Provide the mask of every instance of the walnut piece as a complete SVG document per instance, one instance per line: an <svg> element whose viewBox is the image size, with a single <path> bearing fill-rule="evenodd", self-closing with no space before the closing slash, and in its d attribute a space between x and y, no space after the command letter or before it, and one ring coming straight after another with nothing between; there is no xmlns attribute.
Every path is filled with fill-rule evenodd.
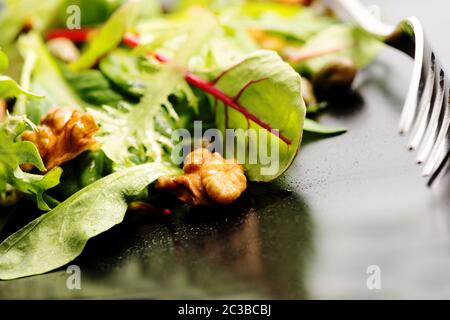
<svg viewBox="0 0 450 320"><path fill-rule="evenodd" d="M221 204L229 204L238 198L245 190L247 186L247 182L242 165L233 160L223 159L221 155L217 153L212 153L206 149L200 148L190 153L185 159L183 169L184 175L169 177L162 177L158 179L156 186L158 190L174 192L181 201L195 205L210 205L214 202Z"/></svg>
<svg viewBox="0 0 450 320"><path fill-rule="evenodd" d="M36 131L27 131L22 134L22 140L31 141L36 145L43 160L47 170L49 170L76 157L84 151L94 149L97 145L94 135L98 131L98 127L92 115L74 109L66 108L52 108L49 112L41 121Z"/></svg>

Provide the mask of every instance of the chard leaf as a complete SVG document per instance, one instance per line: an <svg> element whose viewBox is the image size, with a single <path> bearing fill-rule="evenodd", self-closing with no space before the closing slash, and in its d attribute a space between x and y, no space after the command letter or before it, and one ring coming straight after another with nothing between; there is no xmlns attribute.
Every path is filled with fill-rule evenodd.
<svg viewBox="0 0 450 320"><path fill-rule="evenodd" d="M46 210L50 209L43 199L44 191L58 185L62 171L60 168L56 167L45 175L40 175L25 173L20 168L20 164L30 163L43 172L45 168L36 146L32 142L26 141L17 141L20 134L29 126L25 117L9 117L6 122L1 123L0 128L0 192L6 190L6 185L9 184L24 193L34 195L36 198L39 209Z"/></svg>
<svg viewBox="0 0 450 320"><path fill-rule="evenodd" d="M301 94L301 77L273 51L259 50L246 56L239 62L223 71L214 81L215 87L223 93L236 104L253 115L256 119L251 119L243 113L218 100L216 110L216 126L224 132L226 128L239 129L245 129L252 128L267 134L267 144L260 143L259 138L254 146L258 155L278 153L279 157L277 170L268 172L260 161L253 165L246 156L245 165L247 176L253 181L270 181L282 174L289 167L298 151L302 136L303 121L305 116L306 110ZM272 150L271 144L274 139L279 145L278 149ZM267 130L279 130L279 138ZM246 140L246 145L242 146L245 150L250 147ZM261 123L257 124L257 120L266 124L266 129Z"/></svg>
<svg viewBox="0 0 450 320"><path fill-rule="evenodd" d="M44 98L44 96L37 94L31 92L22 88L19 84L9 77L8 76L0 75L0 97L3 98L18 97L22 94L32 98Z"/></svg>
<svg viewBox="0 0 450 320"><path fill-rule="evenodd" d="M344 58L350 59L357 68L361 68L369 64L383 48L383 43L357 26L350 24L337 24L329 27L308 40L305 44L295 55L296 57L315 56L304 61L300 65L304 67L313 74L317 72L324 66L339 59Z"/></svg>
<svg viewBox="0 0 450 320"><path fill-rule="evenodd" d="M67 264L81 253L89 239L109 229L123 220L127 207L128 200L136 196L149 184L162 175L168 175L177 174L180 170L170 165L159 163L150 163L125 169L98 180L73 195L52 210L34 220L21 229L10 236L0 244L0 279L13 279L47 272Z"/></svg>
<svg viewBox="0 0 450 320"><path fill-rule="evenodd" d="M78 60L71 63L70 67L73 71L77 71L90 68L102 57L120 44L126 31L128 30L138 14L138 2L134 1L131 1L126 3L117 10L98 31L96 31L87 45L87 48L82 53Z"/></svg>
<svg viewBox="0 0 450 320"><path fill-rule="evenodd" d="M327 135L333 135L343 133L347 131L347 129L340 127L325 126L315 121L308 118L305 118L303 130L306 131L314 133L322 134Z"/></svg>

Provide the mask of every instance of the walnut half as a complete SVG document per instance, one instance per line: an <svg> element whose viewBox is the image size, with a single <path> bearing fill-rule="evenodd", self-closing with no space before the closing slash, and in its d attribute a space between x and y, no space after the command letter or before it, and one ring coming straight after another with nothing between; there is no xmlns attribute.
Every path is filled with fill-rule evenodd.
<svg viewBox="0 0 450 320"><path fill-rule="evenodd" d="M233 160L224 159L217 153L211 153L207 149L201 148L192 152L185 158L185 162L183 167L184 175L169 177L162 177L158 179L156 186L158 190L175 192L177 196L181 201L196 205L209 205L215 202L221 204L229 204L238 198L245 190L247 186L247 182L242 165Z"/></svg>
<svg viewBox="0 0 450 320"><path fill-rule="evenodd" d="M97 143L93 135L98 131L98 127L92 115L74 109L66 108L52 108L49 112L41 121L36 131L27 131L22 134L22 140L31 141L36 145L43 160L47 170L59 165L76 157L83 152L95 148Z"/></svg>

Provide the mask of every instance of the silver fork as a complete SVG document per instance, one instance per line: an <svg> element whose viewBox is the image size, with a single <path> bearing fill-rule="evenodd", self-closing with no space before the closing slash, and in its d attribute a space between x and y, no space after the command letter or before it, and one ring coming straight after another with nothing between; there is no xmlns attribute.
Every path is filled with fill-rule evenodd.
<svg viewBox="0 0 450 320"><path fill-rule="evenodd" d="M357 23L361 28L383 40L387 44L405 53L414 59L414 65L411 79L406 99L402 111L399 123L399 130L401 134L409 134L408 149L417 150L416 161L423 166L422 171L423 175L429 178L428 183L429 187L439 177L443 176L449 171L450 163L450 108L448 75L441 66L425 37L421 22L415 17L410 17L403 20L396 26L387 25L374 16L359 0L333 0L328 2L338 16L345 19L349 18Z"/></svg>

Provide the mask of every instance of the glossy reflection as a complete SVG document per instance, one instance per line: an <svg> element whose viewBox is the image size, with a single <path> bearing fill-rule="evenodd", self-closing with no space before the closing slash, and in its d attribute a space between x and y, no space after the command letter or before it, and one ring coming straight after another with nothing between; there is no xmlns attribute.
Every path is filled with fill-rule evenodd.
<svg viewBox="0 0 450 320"><path fill-rule="evenodd" d="M0 298L61 298L84 297L161 298L266 298L299 299L309 297L305 285L305 275L312 246L313 228L306 204L298 194L285 191L275 185L253 185L239 202L230 207L190 210L183 208L167 216L138 216L129 214L125 222L91 241L82 256L73 263L80 265L82 272L82 290L67 290L65 283L68 276L63 270L40 276L0 283Z"/></svg>

